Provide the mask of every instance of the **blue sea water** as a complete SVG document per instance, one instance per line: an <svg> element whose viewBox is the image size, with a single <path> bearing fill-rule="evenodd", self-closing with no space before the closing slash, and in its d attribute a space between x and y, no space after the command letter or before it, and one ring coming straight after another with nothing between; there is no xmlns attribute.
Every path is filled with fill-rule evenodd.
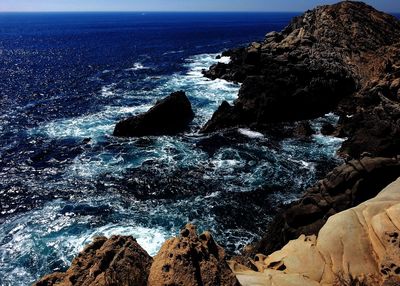
<svg viewBox="0 0 400 286"><path fill-rule="evenodd" d="M323 136L318 133L308 140L271 138L247 129L238 129L222 140L220 148L204 148L203 142L210 136L198 135L198 129L210 118L223 99L232 102L237 96L240 85L220 80L212 81L202 77L201 71L218 61L230 61L226 58L216 59L217 54L225 49L247 44L255 40L261 40L267 32L281 29L297 14L285 13L5 13L0 15L0 285L28 285L44 274L67 268L72 258L96 235L126 234L135 236L140 244L153 256L165 239L175 234L186 222L194 222L201 230L211 229L217 240L232 253L259 237L279 204L296 199L303 190L315 182L328 168L340 162L335 154L342 141L336 138ZM192 103L196 116L189 132L176 136L149 137L137 139L119 139L112 136L113 127L119 119L145 111L159 99L176 90L185 90ZM316 130L326 121L334 123L337 119L332 113L311 123Z"/></svg>

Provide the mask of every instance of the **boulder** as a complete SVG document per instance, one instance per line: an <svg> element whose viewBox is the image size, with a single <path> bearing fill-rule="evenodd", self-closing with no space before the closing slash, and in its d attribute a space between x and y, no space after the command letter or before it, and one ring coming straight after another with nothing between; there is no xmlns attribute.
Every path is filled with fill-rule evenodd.
<svg viewBox="0 0 400 286"><path fill-rule="evenodd" d="M189 223L181 231L179 237L173 238L164 243L158 254L154 257L154 261L151 268L148 285L154 286L175 285L196 286L200 285L209 286L221 286L240 285L225 260L225 255L224 251L213 239L209 232L205 232L198 236L195 227Z"/></svg>
<svg viewBox="0 0 400 286"><path fill-rule="evenodd" d="M38 286L98 286L129 285L146 286L152 259L132 237L128 236L113 236L108 239L104 237L98 237L79 254L73 261L69 269L65 272L58 272L45 276L33 285Z"/></svg>
<svg viewBox="0 0 400 286"><path fill-rule="evenodd" d="M178 91L159 101L150 109L146 112L142 114L125 119L116 124L113 135L120 137L136 137L156 135L173 135L183 131L188 128L189 123L193 120L194 115L191 104L186 95L183 91Z"/></svg>

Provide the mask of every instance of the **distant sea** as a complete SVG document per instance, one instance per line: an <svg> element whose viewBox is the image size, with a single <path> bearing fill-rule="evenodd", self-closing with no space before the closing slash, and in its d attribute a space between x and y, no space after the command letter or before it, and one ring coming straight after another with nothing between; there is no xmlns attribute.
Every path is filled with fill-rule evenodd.
<svg viewBox="0 0 400 286"><path fill-rule="evenodd" d="M233 253L260 236L278 205L296 199L303 190L314 183L331 166L341 163L335 154L342 141L338 138L322 136L319 132L309 140L270 138L248 129L235 130L228 139L219 133L213 140L221 145L204 148L209 136L198 135L198 130L210 117L224 99L233 103L241 85L220 80L211 81L203 77L200 71L219 61L229 61L229 58L215 59L221 51L262 39L267 32L282 29L296 13L2 13L0 17L0 285L28 285L46 273L66 269L74 255L96 235L122 234L135 236L140 244L152 255L156 254L163 241L176 233L186 222L194 222L201 230L210 229L221 244ZM158 100L177 90L185 90L197 115L189 132L176 136L149 137L137 139L117 139L112 136L114 124L122 118L146 111ZM338 118L332 113L311 123L316 130L326 121L334 123Z"/></svg>

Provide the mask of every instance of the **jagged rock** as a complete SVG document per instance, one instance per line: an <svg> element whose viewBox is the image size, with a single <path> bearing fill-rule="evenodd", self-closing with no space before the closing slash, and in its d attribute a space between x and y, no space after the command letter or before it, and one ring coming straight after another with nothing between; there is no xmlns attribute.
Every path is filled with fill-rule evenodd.
<svg viewBox="0 0 400 286"><path fill-rule="evenodd" d="M348 210L339 213L329 218L327 222L318 233L318 237L302 235L298 238L289 242L280 250L268 256L258 255L253 264L259 271L253 271L233 261L230 265L242 286L269 286L276 285L283 286L358 285L379 286L400 285L400 233L399 229L400 221L400 179L396 180L374 198ZM368 192L373 193L380 192L371 186Z"/></svg>
<svg viewBox="0 0 400 286"><path fill-rule="evenodd" d="M128 236L113 236L108 239L104 237L98 237L89 245L72 261L72 265L65 273L57 272L46 276L34 284L36 286L98 286L124 285L129 285L146 286L152 259L132 237Z"/></svg>
<svg viewBox="0 0 400 286"><path fill-rule="evenodd" d="M308 235L317 234L330 216L347 209L355 206L364 201L373 197L385 186L400 176L400 158L375 158L365 157L360 160L353 160L342 165L336 168L314 186L307 190L303 197L298 201L286 207L276 216L261 240L245 250L248 255L253 255L257 253L261 253L268 254L280 248L290 240L294 239L303 234Z"/></svg>
<svg viewBox="0 0 400 286"><path fill-rule="evenodd" d="M172 135L183 131L188 128L188 124L193 120L194 114L190 102L183 91L178 91L159 101L149 110L145 113L120 121L115 127L113 135L121 137L136 137L154 135Z"/></svg>
<svg viewBox="0 0 400 286"><path fill-rule="evenodd" d="M400 21L393 16L380 12L362 2L344 1L334 5L321 6L296 18L281 32L272 32L266 35L266 39L260 43L253 43L249 47L230 50L231 63L219 63L204 72L205 76L243 82L234 106L219 108L201 130L205 133L236 126L251 126L256 129L268 131L269 122L295 121L318 117L332 111L336 112L342 117L338 133L348 138L341 151L357 159L365 151L377 156L395 156L400 146L399 136L400 100Z"/></svg>
<svg viewBox="0 0 400 286"><path fill-rule="evenodd" d="M198 236L193 225L188 224L182 229L179 237L173 238L165 242L158 254L154 257L154 261L151 268L148 285L154 286L175 285L195 286L202 285L207 286L230 285L240 285L225 260L225 254L223 249L217 245L208 231Z"/></svg>

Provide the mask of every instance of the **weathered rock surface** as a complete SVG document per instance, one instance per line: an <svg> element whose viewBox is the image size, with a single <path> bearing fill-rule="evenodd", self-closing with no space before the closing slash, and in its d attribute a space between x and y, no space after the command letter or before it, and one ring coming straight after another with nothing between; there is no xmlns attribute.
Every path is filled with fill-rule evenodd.
<svg viewBox="0 0 400 286"><path fill-rule="evenodd" d="M192 225L188 224L181 232L179 237L173 238L165 242L158 254L154 257L154 261L151 268L148 284L152 286L176 285L195 286L202 285L206 286L231 285L240 285L225 260L225 255L224 251L213 239L210 233L206 232L198 236L196 232L196 228Z"/></svg>
<svg viewBox="0 0 400 286"><path fill-rule="evenodd" d="M375 156L395 156L400 145L399 140L400 96L400 23L395 17L378 11L364 3L352 1L344 1L334 5L319 7L295 18L283 31L269 33L263 42L251 44L248 48L235 49L225 53L231 57L231 63L218 63L205 72L207 77L243 82L239 95L233 106L223 103L210 120L202 129L204 133L237 126L250 126L255 129L268 131L268 123L309 119L317 117L334 110L341 116L340 135L349 139L343 146L342 152L357 158L364 152L368 152Z"/></svg>
<svg viewBox="0 0 400 286"><path fill-rule="evenodd" d="M319 232L318 237L301 235L298 239L291 241L280 250L268 256L258 255L254 264L259 271L253 271L235 262L231 261L231 266L239 281L244 286L268 286L277 285L281 286L358 285L376 286L381 285L400 285L400 178L387 187L374 198L361 204L356 207L337 214L329 218L327 222ZM370 193L378 192L371 186Z"/></svg>
<svg viewBox="0 0 400 286"><path fill-rule="evenodd" d="M308 235L317 234L330 216L355 206L375 196L380 190L400 176L400 157L394 158L375 158L365 157L359 160L352 160L336 168L314 186L306 191L302 199L293 203L282 210L274 219L262 240L253 245L246 248L247 255L252 255L259 253L268 254L282 247L289 241L298 237L302 234Z"/></svg>
<svg viewBox="0 0 400 286"><path fill-rule="evenodd" d="M159 101L149 110L145 113L118 122L115 127L113 135L121 137L137 137L155 135L173 135L183 131L188 128L188 124L193 120L194 114L189 100L183 91L178 91Z"/></svg>
<svg viewBox="0 0 400 286"><path fill-rule="evenodd" d="M34 284L36 286L98 286L127 285L146 286L152 259L132 237L126 236L113 236L109 239L102 237L98 237L89 245L72 261L72 265L65 273L57 272L46 276Z"/></svg>

